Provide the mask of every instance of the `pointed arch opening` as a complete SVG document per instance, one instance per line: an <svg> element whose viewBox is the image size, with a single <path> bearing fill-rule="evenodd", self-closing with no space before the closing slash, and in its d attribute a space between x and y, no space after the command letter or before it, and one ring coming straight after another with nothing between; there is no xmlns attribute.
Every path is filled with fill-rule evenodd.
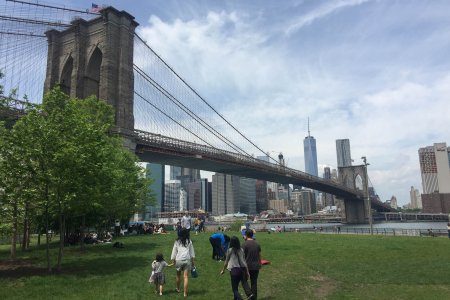
<svg viewBox="0 0 450 300"><path fill-rule="evenodd" d="M358 190L364 191L362 190L364 190L363 185L363 180L360 174L357 174L356 178L355 176L355 188Z"/></svg>
<svg viewBox="0 0 450 300"><path fill-rule="evenodd" d="M93 52L89 60L86 72L85 81L85 91L84 96L87 97L93 95L99 98L100 82L101 69L102 59L103 55L100 49L96 47Z"/></svg>
<svg viewBox="0 0 450 300"><path fill-rule="evenodd" d="M73 67L73 60L72 56L69 56L64 66L62 71L61 76L59 83L62 91L66 94L70 96L71 88L72 75Z"/></svg>

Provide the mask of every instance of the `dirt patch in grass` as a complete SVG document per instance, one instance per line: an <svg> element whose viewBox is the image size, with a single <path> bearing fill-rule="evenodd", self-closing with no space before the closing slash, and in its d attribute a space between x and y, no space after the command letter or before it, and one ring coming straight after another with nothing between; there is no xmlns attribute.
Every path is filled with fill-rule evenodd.
<svg viewBox="0 0 450 300"><path fill-rule="evenodd" d="M35 266L32 259L21 259L17 260L4 260L0 261L0 278L17 278L36 275L46 275L47 273L46 268L40 267Z"/></svg>
<svg viewBox="0 0 450 300"><path fill-rule="evenodd" d="M331 295L337 287L337 284L335 280L325 277L319 274L311 276L308 278L318 283L319 287L315 289L314 293L317 298L322 299L328 298L327 297L327 296Z"/></svg>

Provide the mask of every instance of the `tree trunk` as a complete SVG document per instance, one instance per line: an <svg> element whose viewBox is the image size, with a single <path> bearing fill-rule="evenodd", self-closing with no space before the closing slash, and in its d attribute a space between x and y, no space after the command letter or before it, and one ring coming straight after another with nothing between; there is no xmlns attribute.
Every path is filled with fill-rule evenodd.
<svg viewBox="0 0 450 300"><path fill-rule="evenodd" d="M81 239L80 242L80 247L82 252L86 251L85 250L85 246L84 242L85 236L85 215L83 215L82 218L81 230L80 239Z"/></svg>
<svg viewBox="0 0 450 300"><path fill-rule="evenodd" d="M45 197L46 201L45 208L45 224L46 244L46 252L47 268L49 273L53 272L52 271L52 269L50 261L50 257L49 244L50 240L49 233L49 213L48 209L49 197L48 188L48 184L47 182L45 189Z"/></svg>
<svg viewBox="0 0 450 300"><path fill-rule="evenodd" d="M60 216L60 232L59 251L57 265L57 271L60 272L61 270L61 265L63 257L64 251L64 241L65 233L64 235L65 229L65 217L63 213L61 211Z"/></svg>
<svg viewBox="0 0 450 300"><path fill-rule="evenodd" d="M28 249L28 238L29 232L28 215L28 211L29 207L28 206L28 202L26 202L25 205L25 210L23 231L22 244L22 251L24 251Z"/></svg>
<svg viewBox="0 0 450 300"><path fill-rule="evenodd" d="M15 258L16 260L16 253L17 233L18 226L17 217L17 213L18 209L17 205L17 201L14 201L13 210L13 224L11 240L11 246L10 259L14 260Z"/></svg>

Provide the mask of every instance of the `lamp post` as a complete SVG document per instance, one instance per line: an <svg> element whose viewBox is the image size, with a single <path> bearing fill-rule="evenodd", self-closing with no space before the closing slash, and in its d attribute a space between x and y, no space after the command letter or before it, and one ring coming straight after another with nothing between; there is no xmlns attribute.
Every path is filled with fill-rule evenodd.
<svg viewBox="0 0 450 300"><path fill-rule="evenodd" d="M371 203L369 195L368 184L368 175L367 166L371 164L367 163L367 160L365 156L364 156L360 158L363 160L365 168L364 167L365 174L364 185L366 201L367 202L368 216L370 228L370 234L373 235L373 225L372 214Z"/></svg>

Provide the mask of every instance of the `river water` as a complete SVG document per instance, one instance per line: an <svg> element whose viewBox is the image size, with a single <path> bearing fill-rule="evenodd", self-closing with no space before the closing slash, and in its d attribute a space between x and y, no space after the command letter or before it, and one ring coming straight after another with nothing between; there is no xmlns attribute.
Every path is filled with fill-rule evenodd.
<svg viewBox="0 0 450 300"><path fill-rule="evenodd" d="M429 229L436 230L447 230L447 222L378 222L373 224L373 229L414 229L425 230ZM283 227L284 225L286 229L307 229L315 227L332 228L336 226L340 226L342 230L348 229L361 228L370 228L370 224L355 224L329 223L308 223L282 223L284 224L276 223L267 223L265 227L268 229L277 227L279 225Z"/></svg>

